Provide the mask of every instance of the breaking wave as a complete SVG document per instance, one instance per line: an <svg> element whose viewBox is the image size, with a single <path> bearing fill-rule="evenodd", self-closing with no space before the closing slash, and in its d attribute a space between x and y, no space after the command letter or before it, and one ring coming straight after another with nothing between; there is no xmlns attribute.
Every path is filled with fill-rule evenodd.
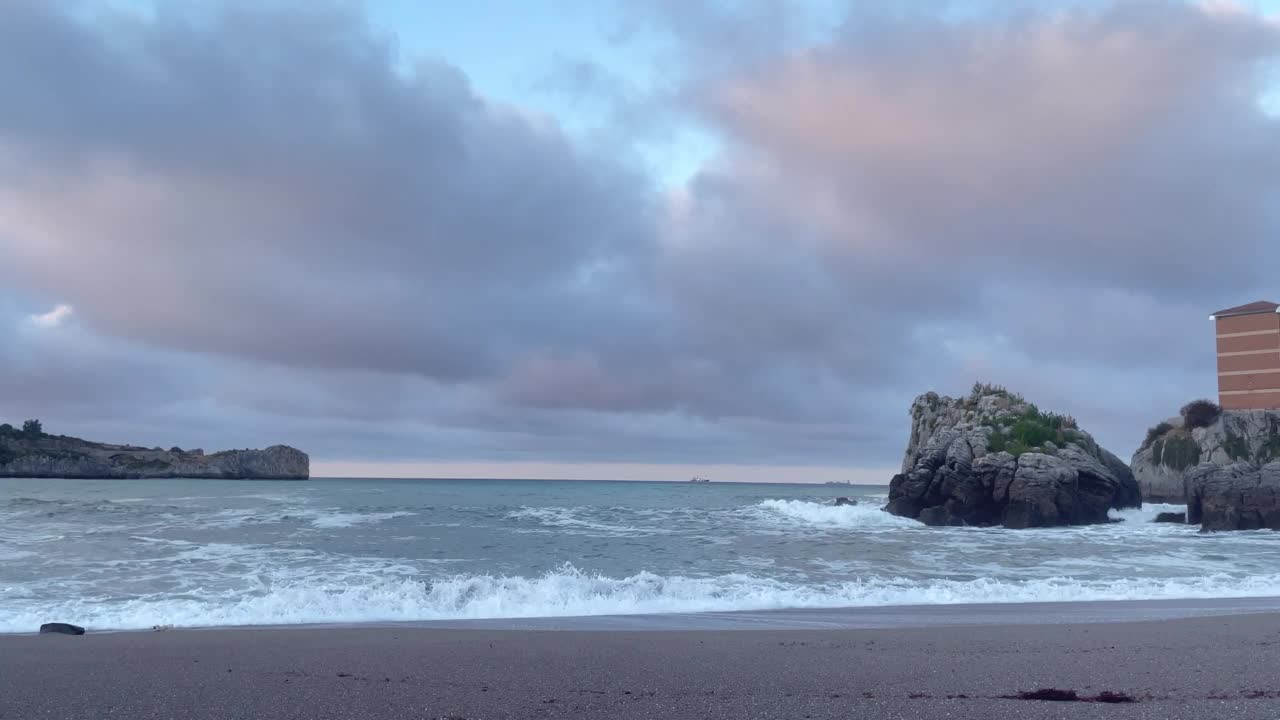
<svg viewBox="0 0 1280 720"><path fill-rule="evenodd" d="M832 504L795 500L767 499L753 507L752 511L760 519L778 524L796 524L835 529L917 528L923 526L917 521L892 515L882 510L880 506L865 504L836 506Z"/></svg>
<svg viewBox="0 0 1280 720"><path fill-rule="evenodd" d="M744 574L709 577L664 576L647 572L619 578L585 573L568 564L537 577L470 575L442 576L426 582L401 576L383 577L354 576L341 581L310 579L287 580L256 592L192 592L180 597L158 595L121 601L89 597L52 603L2 597L8 610L0 617L0 633L29 632L52 619L70 621L97 630L141 629L170 624L181 627L420 621L742 611L793 608L823 608L934 604L1246 597L1280 595L1280 575L1246 576L1211 575L1182 579L1131 578L1084 580L1062 577L1027 580L923 580L858 579L824 584L798 584Z"/></svg>

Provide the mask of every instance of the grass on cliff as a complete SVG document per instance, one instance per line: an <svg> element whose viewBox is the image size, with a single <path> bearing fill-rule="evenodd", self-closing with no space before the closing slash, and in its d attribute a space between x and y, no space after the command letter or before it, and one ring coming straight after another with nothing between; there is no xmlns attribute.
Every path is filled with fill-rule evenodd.
<svg viewBox="0 0 1280 720"><path fill-rule="evenodd" d="M1079 431L1075 420L1071 416L1042 412L1033 404L1028 406L1027 411L1020 415L1007 415L991 419L983 424L993 429L988 438L988 447L993 452L1008 452L1016 457L1028 452L1039 452L1054 453L1045 443L1054 443L1057 447L1072 442L1081 443L1085 436Z"/></svg>
<svg viewBox="0 0 1280 720"><path fill-rule="evenodd" d="M1142 448L1150 447L1158 440L1162 438L1169 432L1174 429L1173 425L1168 422L1163 421L1148 430L1146 437L1142 445Z"/></svg>
<svg viewBox="0 0 1280 720"><path fill-rule="evenodd" d="M1258 456L1258 462L1263 463L1280 460L1280 434L1273 433L1265 444L1259 449Z"/></svg>
<svg viewBox="0 0 1280 720"><path fill-rule="evenodd" d="M1003 386L995 384L982 382L975 382L971 390L969 399L976 402L979 398L991 395L995 395L1007 398L1013 402L1018 403L1025 403L1025 399L1020 394L1011 392Z"/></svg>
<svg viewBox="0 0 1280 720"><path fill-rule="evenodd" d="M1180 413L1184 419L1184 424L1187 429L1203 428L1208 427L1218 420L1222 413L1222 407L1208 400L1200 399L1188 403L1181 408Z"/></svg>
<svg viewBox="0 0 1280 720"><path fill-rule="evenodd" d="M1200 454L1200 447L1186 430L1172 430L1166 432L1163 436L1152 443L1152 456L1153 462L1180 471L1198 463Z"/></svg>

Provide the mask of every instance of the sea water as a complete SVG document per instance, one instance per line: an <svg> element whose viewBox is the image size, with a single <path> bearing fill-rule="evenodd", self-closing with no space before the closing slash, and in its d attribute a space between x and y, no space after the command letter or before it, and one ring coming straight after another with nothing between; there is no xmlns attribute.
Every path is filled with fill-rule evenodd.
<svg viewBox="0 0 1280 720"><path fill-rule="evenodd" d="M110 481L0 479L0 632L28 632L49 620L68 621L98 629L419 621L496 618L528 618L929 604L1280 596L1280 535L1268 531L1200 534L1194 526L1150 523L1157 512L1183 509L1165 504L1112 513L1117 523L1085 527L1018 531L995 528L932 528L884 513L885 487L768 484L316 479L304 482L178 480ZM858 505L835 507L836 495L853 496Z"/></svg>

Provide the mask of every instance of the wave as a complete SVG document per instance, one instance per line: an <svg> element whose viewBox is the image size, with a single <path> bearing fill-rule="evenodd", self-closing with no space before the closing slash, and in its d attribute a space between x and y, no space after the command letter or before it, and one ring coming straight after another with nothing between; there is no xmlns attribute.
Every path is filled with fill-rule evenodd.
<svg viewBox="0 0 1280 720"><path fill-rule="evenodd" d="M327 511L306 511L302 513L294 513L295 517L300 516L308 520L315 528L330 529L351 527L358 524L375 523L400 517L413 516L418 513L406 511L359 513L342 512L335 510Z"/></svg>
<svg viewBox="0 0 1280 720"><path fill-rule="evenodd" d="M147 596L123 601L89 598L61 601L13 598L0 621L0 633L27 632L50 620L69 621L97 630L141 629L168 624L182 627L426 621L465 619L556 617L937 604L1245 597L1280 595L1280 575L1231 576L1222 573L1176 579L1124 578L1085 580L1062 577L1027 580L922 580L858 579L826 584L806 585L742 574L707 577L664 576L646 572L620 578L589 574L567 565L536 577L477 575L442 576L426 582L402 576L353 576L341 581L307 578L276 582L256 594L232 591L186 593L181 596Z"/></svg>
<svg viewBox="0 0 1280 720"><path fill-rule="evenodd" d="M750 508L750 512L758 519L777 524L803 525L821 528L840 529L863 529L918 528L923 526L917 521L892 515L875 506L865 504L837 506L831 504L794 500L768 499Z"/></svg>
<svg viewBox="0 0 1280 720"><path fill-rule="evenodd" d="M259 508L227 509L184 517L179 521L183 524L221 529L231 529L254 525L267 525L293 523L304 523L318 529L334 529L347 528L363 524L372 524L395 518L418 515L414 512L404 511L344 511L337 508L321 509L293 507L265 511Z"/></svg>
<svg viewBox="0 0 1280 720"><path fill-rule="evenodd" d="M1171 512L1173 513L1186 512L1187 508L1186 504L1152 503L1145 503L1139 508L1132 508L1121 510L1109 510L1109 517L1115 520L1120 520L1131 525L1154 522L1156 516L1161 513Z"/></svg>
<svg viewBox="0 0 1280 720"><path fill-rule="evenodd" d="M529 520L541 527L552 528L565 534L584 534L627 537L660 534L668 534L673 531L666 528L604 522L586 516L599 512L599 508L585 507L525 507L507 513L505 517L510 520L522 521ZM641 513L628 509L618 509L639 519Z"/></svg>

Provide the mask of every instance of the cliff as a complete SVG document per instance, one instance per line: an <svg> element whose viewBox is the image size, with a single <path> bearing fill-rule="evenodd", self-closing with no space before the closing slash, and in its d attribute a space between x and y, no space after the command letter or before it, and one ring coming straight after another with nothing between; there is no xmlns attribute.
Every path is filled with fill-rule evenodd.
<svg viewBox="0 0 1280 720"><path fill-rule="evenodd" d="M1016 394L994 386L980 384L965 398L950 398L930 392L915 399L911 408L912 428L901 472L891 480L887 510L896 515L914 518L929 525L1001 525L1012 528L1044 527L1108 522L1108 509L1140 506L1141 494L1130 470L1117 456L1103 449L1068 416L1045 413Z"/></svg>
<svg viewBox="0 0 1280 720"><path fill-rule="evenodd" d="M157 478L286 479L306 479L310 476L308 455L289 446L277 445L261 450L229 450L205 455L202 450L185 451L178 448L167 450L92 442L73 437L49 435L39 430L17 430L7 425L0 425L0 477L43 477L101 479Z"/></svg>
<svg viewBox="0 0 1280 720"><path fill-rule="evenodd" d="M1186 471L1185 484L1188 509L1186 518L1188 523L1200 523L1202 531L1280 529L1280 462L1263 463L1242 461L1228 464L1202 463Z"/></svg>
<svg viewBox="0 0 1280 720"><path fill-rule="evenodd" d="M1146 439L1132 458L1131 467L1146 499L1150 501L1181 503L1188 501L1185 489L1187 472L1201 464L1224 466L1242 462L1260 466L1273 461L1280 461L1280 410L1222 410L1209 401L1196 401L1185 406L1179 416L1164 421L1149 430Z"/></svg>

